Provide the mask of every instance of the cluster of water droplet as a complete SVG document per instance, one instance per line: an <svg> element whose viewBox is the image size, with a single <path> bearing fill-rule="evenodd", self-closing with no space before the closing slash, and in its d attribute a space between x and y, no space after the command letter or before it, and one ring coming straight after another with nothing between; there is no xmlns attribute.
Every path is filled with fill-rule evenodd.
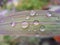
<svg viewBox="0 0 60 45"><path fill-rule="evenodd" d="M21 22L21 25L20 25L22 29L25 29L31 26L30 25L34 26L33 25L37 27L38 25L40 25L40 22L38 20L35 20L33 22L31 22L32 24L30 24L30 22L27 21L26 20ZM35 16L36 15L36 12L35 12L32 10L29 16L26 17L26 19L30 19L31 16ZM45 31L45 26L43 25L41 25L39 31L44 32ZM16 26L16 22L13 22L11 24L12 27L15 27ZM47 16L49 16L50 18L51 14L48 13ZM33 30L35 33L37 30ZM30 32L31 30L28 29L28 30ZM32 25L32 24L34 24Z"/></svg>
<svg viewBox="0 0 60 45"><path fill-rule="evenodd" d="M19 24L18 26L20 26L21 29L23 33L23 31L25 31L29 33L29 32L32 32L36 34L36 37L39 37L40 32L43 33L46 31L46 28L45 25L44 25L40 23L40 20L39 19L35 19L36 16L41 15L32 10L29 14L29 15L26 16L26 17L24 17L24 19L22 19L21 21L17 21L15 22L15 20L13 16L12 19L11 23L9 23L10 24L9 26L10 26L15 29L15 27L17 27L18 22ZM45 14L46 17L52 17L53 15L50 12L48 12ZM56 17L56 20L59 20L59 17ZM2 19L0 22L4 22ZM32 18L33 20L31 21L30 18ZM38 33L37 35L36 32ZM33 28L32 30L31 28ZM25 29L27 29L26 31ZM39 17L36 17L39 18ZM18 15L17 15L18 16ZM22 17L23 18L23 17ZM33 17L33 18L32 18ZM21 19L21 18L20 18ZM50 18L49 18L50 19ZM35 19L35 20L34 19ZM17 28L16 28L17 29ZM36 29L37 28L37 29ZM20 29L19 29L20 30Z"/></svg>

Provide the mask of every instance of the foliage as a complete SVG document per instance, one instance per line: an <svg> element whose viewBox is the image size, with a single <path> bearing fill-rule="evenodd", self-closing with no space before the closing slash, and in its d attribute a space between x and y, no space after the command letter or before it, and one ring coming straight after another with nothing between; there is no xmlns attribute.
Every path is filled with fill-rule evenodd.
<svg viewBox="0 0 60 45"><path fill-rule="evenodd" d="M13 6L12 4L11 5L10 4L7 7L9 7L7 9L9 9L15 7L16 9L17 10L20 11L20 10L37 10L37 9L41 9L42 8L42 6L44 6L47 5L49 1L48 0L22 0L22 1L21 0L18 0L18 5L17 6ZM10 5L10 6L9 6Z"/></svg>
<svg viewBox="0 0 60 45"><path fill-rule="evenodd" d="M16 7L17 10L32 10L33 9L34 10L43 8L42 7L42 6L47 4L49 2L46 0L23 0L21 4Z"/></svg>
<svg viewBox="0 0 60 45"><path fill-rule="evenodd" d="M10 43L10 42L12 39L12 37L8 35L6 35L2 38L4 39L6 43Z"/></svg>

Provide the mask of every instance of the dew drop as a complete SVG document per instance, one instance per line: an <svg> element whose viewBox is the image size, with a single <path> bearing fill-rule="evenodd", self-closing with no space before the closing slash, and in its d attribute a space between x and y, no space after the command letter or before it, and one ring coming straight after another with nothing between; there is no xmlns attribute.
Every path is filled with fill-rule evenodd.
<svg viewBox="0 0 60 45"><path fill-rule="evenodd" d="M30 14L32 16L33 16L37 13L36 12L32 10Z"/></svg>
<svg viewBox="0 0 60 45"><path fill-rule="evenodd" d="M13 27L17 24L14 22L12 22L11 25Z"/></svg>
<svg viewBox="0 0 60 45"><path fill-rule="evenodd" d="M33 24L35 25L39 25L39 21L38 20L34 20Z"/></svg>
<svg viewBox="0 0 60 45"><path fill-rule="evenodd" d="M45 31L45 26L42 25L40 28L40 31L43 31L41 32Z"/></svg>
<svg viewBox="0 0 60 45"><path fill-rule="evenodd" d="M47 13L47 16L50 17L53 15L51 13Z"/></svg>
<svg viewBox="0 0 60 45"><path fill-rule="evenodd" d="M27 23L29 22L23 21L22 24L22 28L27 28L29 24Z"/></svg>

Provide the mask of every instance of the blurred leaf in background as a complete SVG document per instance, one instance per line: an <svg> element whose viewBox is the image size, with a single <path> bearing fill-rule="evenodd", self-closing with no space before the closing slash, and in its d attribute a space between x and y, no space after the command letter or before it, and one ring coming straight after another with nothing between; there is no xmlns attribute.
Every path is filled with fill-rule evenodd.
<svg viewBox="0 0 60 45"><path fill-rule="evenodd" d="M10 42L12 39L12 37L8 35L5 35L3 38L6 43L10 43Z"/></svg>
<svg viewBox="0 0 60 45"><path fill-rule="evenodd" d="M17 10L31 10L34 9L32 10L41 9L43 5L47 5L49 1L47 0L23 0L21 4L16 7Z"/></svg>
<svg viewBox="0 0 60 45"><path fill-rule="evenodd" d="M21 10L35 10L43 8L41 7L47 5L49 1L47 0L17 0L16 4L17 3L18 3L16 7L15 5L16 10L20 11ZM11 5L13 4L11 4L10 7L8 8L13 7Z"/></svg>
<svg viewBox="0 0 60 45"><path fill-rule="evenodd" d="M33 45L38 45L38 44L40 40L39 38L34 37L30 37L29 40L29 44L31 45L35 44Z"/></svg>
<svg viewBox="0 0 60 45"><path fill-rule="evenodd" d="M15 9L19 11L22 10L35 10L43 8L41 7L47 5L49 1L50 0L10 0L12 1L8 0L10 1L5 0L3 1L4 5L3 3L3 8L7 9L5 8L10 9L14 7L17 8Z"/></svg>

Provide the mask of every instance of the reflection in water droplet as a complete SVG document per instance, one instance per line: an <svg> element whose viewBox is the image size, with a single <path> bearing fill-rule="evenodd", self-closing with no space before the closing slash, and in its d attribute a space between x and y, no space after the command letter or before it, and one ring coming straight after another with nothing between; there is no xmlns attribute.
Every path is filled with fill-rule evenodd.
<svg viewBox="0 0 60 45"><path fill-rule="evenodd" d="M35 25L39 25L39 21L38 20L34 20L33 24Z"/></svg>
<svg viewBox="0 0 60 45"><path fill-rule="evenodd" d="M29 24L27 23L29 22L23 21L22 24L22 28L27 28Z"/></svg>
<svg viewBox="0 0 60 45"><path fill-rule="evenodd" d="M32 16L34 16L36 12L32 10L30 14Z"/></svg>
<svg viewBox="0 0 60 45"><path fill-rule="evenodd" d="M43 31L41 32L45 31L45 26L42 25L40 28L40 31Z"/></svg>
<svg viewBox="0 0 60 45"><path fill-rule="evenodd" d="M14 22L12 22L11 25L13 27L17 24Z"/></svg>
<svg viewBox="0 0 60 45"><path fill-rule="evenodd" d="M42 30L42 32L46 30L44 29L40 29L41 32Z"/></svg>
<svg viewBox="0 0 60 45"><path fill-rule="evenodd" d="M30 17L31 16L27 16L26 19L29 19Z"/></svg>

